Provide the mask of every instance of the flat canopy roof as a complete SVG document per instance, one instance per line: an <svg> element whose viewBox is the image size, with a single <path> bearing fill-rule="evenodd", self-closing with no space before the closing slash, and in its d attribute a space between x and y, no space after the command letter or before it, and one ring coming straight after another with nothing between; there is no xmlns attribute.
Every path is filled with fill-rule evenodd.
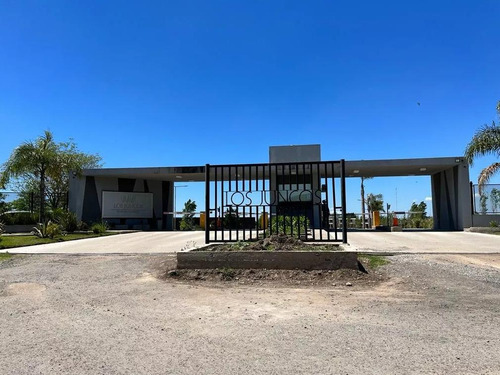
<svg viewBox="0 0 500 375"><path fill-rule="evenodd" d="M374 177L397 176L428 176L456 166L462 164L467 165L462 156L458 157L423 158L411 159L364 160L352 161L345 161L345 167L346 177ZM205 180L205 166L184 166L182 167L158 167L136 168L112 168L86 169L82 172L84 176L94 176L118 178L142 179L168 181L191 182L200 182ZM340 170L335 167L335 175L340 176ZM227 170L228 166L226 164L223 168ZM264 173L268 176L268 170Z"/></svg>

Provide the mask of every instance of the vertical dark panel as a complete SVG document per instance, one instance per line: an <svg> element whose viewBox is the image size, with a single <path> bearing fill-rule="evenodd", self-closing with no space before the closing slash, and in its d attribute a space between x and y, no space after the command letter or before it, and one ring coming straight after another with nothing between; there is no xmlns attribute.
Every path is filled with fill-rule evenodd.
<svg viewBox="0 0 500 375"><path fill-rule="evenodd" d="M136 179L120 178L118 178L118 191L123 192L133 192L134 187L136 182Z"/></svg>
<svg viewBox="0 0 500 375"><path fill-rule="evenodd" d="M95 182L95 178L92 176L87 176L85 183L84 200L82 210L82 221L89 223L96 222L101 220L101 209L99 203L97 190Z"/></svg>
<svg viewBox="0 0 500 375"><path fill-rule="evenodd" d="M156 230L154 229L159 229L161 228L157 228L157 222L156 217L157 219L156 213L154 207L154 194L153 196L153 217L149 219L148 220L148 224L150 228L151 229ZM143 180L143 189L145 193L149 193L149 188L147 180Z"/></svg>
<svg viewBox="0 0 500 375"><path fill-rule="evenodd" d="M162 210L163 224L163 229L168 229L167 226L167 220L168 216L164 214L163 213L166 212L170 212L171 210L170 198L171 186L172 183L167 181L162 181ZM169 230L173 230L173 220L170 225L171 229Z"/></svg>

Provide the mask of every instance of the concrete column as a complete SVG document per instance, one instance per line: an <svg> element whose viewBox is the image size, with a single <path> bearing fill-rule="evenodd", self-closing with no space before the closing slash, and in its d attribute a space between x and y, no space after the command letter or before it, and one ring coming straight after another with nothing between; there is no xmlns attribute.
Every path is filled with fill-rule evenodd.
<svg viewBox="0 0 500 375"><path fill-rule="evenodd" d="M435 174L431 176L432 189L433 207L434 229L439 230L461 230L472 225L472 219L469 177L468 165L464 162L460 162L455 166Z"/></svg>

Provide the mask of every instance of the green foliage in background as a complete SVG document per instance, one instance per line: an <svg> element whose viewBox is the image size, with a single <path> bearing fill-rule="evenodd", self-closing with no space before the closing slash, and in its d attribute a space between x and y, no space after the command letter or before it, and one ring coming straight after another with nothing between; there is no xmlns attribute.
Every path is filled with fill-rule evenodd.
<svg viewBox="0 0 500 375"><path fill-rule="evenodd" d="M196 202L190 199L184 203L183 214L180 224L180 230L185 231L190 231L195 229L194 216L197 206Z"/></svg>
<svg viewBox="0 0 500 375"><path fill-rule="evenodd" d="M305 216L295 216L279 215L277 216L271 217L270 224L270 233L293 235L292 234L304 233L309 229L310 225L310 220Z"/></svg>
<svg viewBox="0 0 500 375"><path fill-rule="evenodd" d="M9 158L2 166L0 173L0 188L4 188L12 179L16 180L22 192L36 192L38 197L39 221L43 223L46 219L45 213L47 201L52 209L60 207L62 197L69 191L69 179L70 172L78 175L83 168L92 168L99 167L101 159L99 155L93 155L80 152L73 141L56 143L51 131L45 131L43 135L32 141L24 142L13 150Z"/></svg>
<svg viewBox="0 0 500 375"><path fill-rule="evenodd" d="M493 121L491 125L485 125L477 131L465 149L465 158L472 166L474 161L478 157L494 154L498 158L500 158L500 126ZM478 178L479 192L482 193L483 188L488 182L492 176L500 171L500 162L494 162L481 171ZM499 100L496 109L500 117L500 101Z"/></svg>

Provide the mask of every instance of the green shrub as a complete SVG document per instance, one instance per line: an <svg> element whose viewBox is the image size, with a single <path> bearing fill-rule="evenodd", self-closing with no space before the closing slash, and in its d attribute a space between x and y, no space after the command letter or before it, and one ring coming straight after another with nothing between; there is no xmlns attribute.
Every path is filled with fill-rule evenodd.
<svg viewBox="0 0 500 375"><path fill-rule="evenodd" d="M52 239L63 235L63 232L61 226L54 222L50 221L46 223L39 223L35 228L34 226L33 231L32 233L36 236L40 238L50 238Z"/></svg>
<svg viewBox="0 0 500 375"><path fill-rule="evenodd" d="M89 224L83 221L79 221L77 225L77 230L82 231L88 231L89 229Z"/></svg>
<svg viewBox="0 0 500 375"><path fill-rule="evenodd" d="M99 223L94 223L91 227L91 231L95 234L101 234L105 233L108 229L108 225L107 222L103 221Z"/></svg>
<svg viewBox="0 0 500 375"><path fill-rule="evenodd" d="M78 229L78 221L75 213L64 210L63 210L58 209L58 210L53 212L54 217L54 221L58 223L62 226L63 230L69 233L72 233Z"/></svg>
<svg viewBox="0 0 500 375"><path fill-rule="evenodd" d="M185 202L183 210L183 215L180 224L180 230L185 231L195 230L194 215L197 207L196 202L189 199L189 200Z"/></svg>
<svg viewBox="0 0 500 375"><path fill-rule="evenodd" d="M222 280L227 280L225 281L231 280L236 276L236 272L234 269L227 267L223 267L225 268L219 269L219 273L221 276Z"/></svg>
<svg viewBox="0 0 500 375"><path fill-rule="evenodd" d="M489 222L489 226L492 227L496 228L497 227L499 226L498 222L493 220Z"/></svg>
<svg viewBox="0 0 500 375"><path fill-rule="evenodd" d="M231 207L229 207L223 218L223 225L225 229L238 229L240 226L240 221L237 212Z"/></svg>
<svg viewBox="0 0 500 375"><path fill-rule="evenodd" d="M1 243L2 239L1 237L4 231L4 225L0 220L0 241Z"/></svg>
<svg viewBox="0 0 500 375"><path fill-rule="evenodd" d="M297 234L300 229L300 233L305 233L310 226L310 220L305 216L292 216L278 215L280 216L271 217L270 224L270 229L271 233L284 234L290 235L293 234Z"/></svg>
<svg viewBox="0 0 500 375"><path fill-rule="evenodd" d="M13 212L9 213L1 214L1 218L5 225L33 225L37 224L38 220L37 214L32 213L28 212Z"/></svg>

